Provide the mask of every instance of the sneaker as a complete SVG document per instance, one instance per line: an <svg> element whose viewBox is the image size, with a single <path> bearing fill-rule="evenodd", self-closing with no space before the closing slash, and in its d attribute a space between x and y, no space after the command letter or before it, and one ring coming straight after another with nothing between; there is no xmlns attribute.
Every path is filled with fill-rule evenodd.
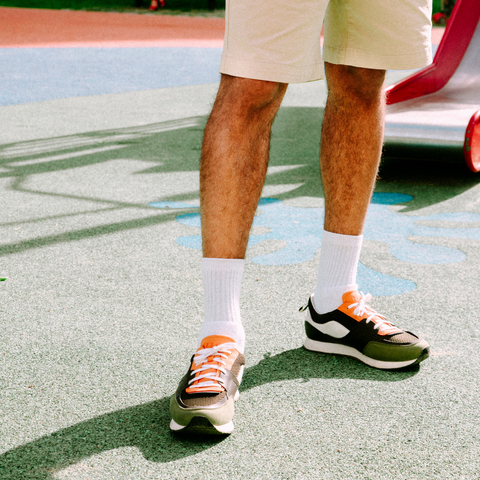
<svg viewBox="0 0 480 480"><path fill-rule="evenodd" d="M232 420L234 413L234 403L239 397L239 388L245 364L245 357L236 348L236 344L232 338L224 336L212 335L202 340L200 347L192 358L188 373L182 378L175 395L171 397L170 410L172 418L170 425L171 430L177 432L186 430L192 433L213 434L230 434L234 428Z"/></svg>
<svg viewBox="0 0 480 480"><path fill-rule="evenodd" d="M318 314L313 307L312 298L309 299L309 304L300 311L308 309L305 323L306 333L305 348L312 351L350 356L355 358L370 366L380 369L398 369L417 364L429 357L429 346L427 342L411 333L399 329L366 304L372 299L370 294L365 295L356 291L349 291L342 296L343 303L337 310L324 314Z"/></svg>

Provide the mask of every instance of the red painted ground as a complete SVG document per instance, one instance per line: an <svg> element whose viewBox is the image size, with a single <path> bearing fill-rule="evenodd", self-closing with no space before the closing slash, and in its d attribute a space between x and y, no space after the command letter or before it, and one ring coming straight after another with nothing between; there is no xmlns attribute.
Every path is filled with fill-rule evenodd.
<svg viewBox="0 0 480 480"><path fill-rule="evenodd" d="M147 47L222 47L225 24L224 19L137 14L32 9L10 8L0 7L0 47ZM432 43L438 45L443 35L444 27L434 27L432 34Z"/></svg>
<svg viewBox="0 0 480 480"><path fill-rule="evenodd" d="M224 19L216 19L159 15L51 10L11 8L0 8L0 47L7 47L141 47L222 47L225 24Z"/></svg>

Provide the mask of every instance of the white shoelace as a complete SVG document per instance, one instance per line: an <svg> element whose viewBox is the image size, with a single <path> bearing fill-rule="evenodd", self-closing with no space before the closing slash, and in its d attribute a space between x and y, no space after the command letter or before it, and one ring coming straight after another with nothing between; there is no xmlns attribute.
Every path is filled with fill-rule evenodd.
<svg viewBox="0 0 480 480"><path fill-rule="evenodd" d="M225 343L214 347L198 350L194 360L196 365L200 365L199 368L192 371L194 377L189 381L189 385L200 380L206 379L211 381L203 381L199 383L198 388L208 387L221 385L224 386L222 381L218 376L218 372L226 373L225 369L219 365L215 364L207 363L209 357L215 357L210 361L217 362L226 366L226 362L225 361L236 347L236 343ZM196 375L207 370L215 370L206 374Z"/></svg>
<svg viewBox="0 0 480 480"><path fill-rule="evenodd" d="M396 327L392 324L384 317L376 312L370 307L366 305L372 298L372 294L363 294L363 292L359 292L361 296L360 300L357 302L352 304L347 307L349 309L355 308L353 313L357 316L361 316L368 315L366 322L367 324L374 319L372 318L376 318L375 325L374 329L382 332L389 328Z"/></svg>

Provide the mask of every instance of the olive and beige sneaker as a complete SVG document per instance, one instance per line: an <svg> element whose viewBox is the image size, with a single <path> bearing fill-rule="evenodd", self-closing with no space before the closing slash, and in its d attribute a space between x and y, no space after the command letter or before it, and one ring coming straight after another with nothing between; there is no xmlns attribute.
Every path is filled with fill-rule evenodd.
<svg viewBox="0 0 480 480"><path fill-rule="evenodd" d="M232 419L234 414L234 403L239 397L239 388L245 364L245 357L236 349L236 345L233 339L225 336L213 335L202 340L200 347L192 358L188 372L181 380L175 395L171 396L170 411L172 418L170 425L170 429L175 432L186 431L190 433L211 434L230 434L234 428Z"/></svg>
<svg viewBox="0 0 480 480"><path fill-rule="evenodd" d="M379 314L366 304L372 299L370 294L365 295L357 291L349 291L342 296L343 303L337 310L324 314L319 314L315 311L311 297L307 306L300 310L307 310L307 318L305 322L306 338L304 345L306 349L318 352L343 355L353 357L370 366L380 369L398 369L417 364L429 357L429 344L410 332L406 332L395 326L383 316Z"/></svg>

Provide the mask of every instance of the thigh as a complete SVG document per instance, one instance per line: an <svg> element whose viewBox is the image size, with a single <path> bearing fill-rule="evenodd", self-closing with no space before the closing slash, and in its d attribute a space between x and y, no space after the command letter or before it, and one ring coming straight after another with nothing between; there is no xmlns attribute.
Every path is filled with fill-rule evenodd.
<svg viewBox="0 0 480 480"><path fill-rule="evenodd" d="M323 64L321 58L320 37L324 14L328 0L298 0L284 1L272 0L227 0L226 27L224 50L220 72L235 76L286 83L294 83L315 80L323 77Z"/></svg>
<svg viewBox="0 0 480 480"><path fill-rule="evenodd" d="M326 13L325 22L324 60L331 63L386 70L391 69L395 70L419 68L431 63L431 0L330 0Z"/></svg>

